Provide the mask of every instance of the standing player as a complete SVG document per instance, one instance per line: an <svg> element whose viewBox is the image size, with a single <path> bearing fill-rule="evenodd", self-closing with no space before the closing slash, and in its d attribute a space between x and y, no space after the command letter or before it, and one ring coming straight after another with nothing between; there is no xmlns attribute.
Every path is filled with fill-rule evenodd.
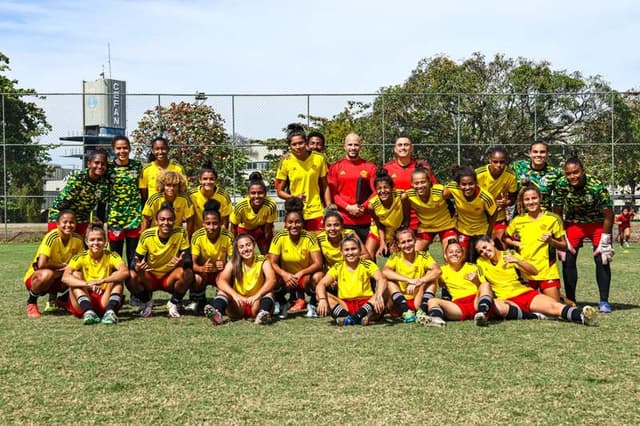
<svg viewBox="0 0 640 426"><path fill-rule="evenodd" d="M635 211L626 205L622 210L620 214L615 216L615 221L618 226L618 238L620 245L624 248L629 248L629 241L631 234L631 222L635 216Z"/></svg>
<svg viewBox="0 0 640 426"><path fill-rule="evenodd" d="M610 262L614 253L611 236L614 217L611 198L603 183L595 177L586 173L582 162L575 156L565 162L564 169L564 176L557 181L554 202L554 211L560 216L564 218L568 246L563 264L563 279L567 297L572 301L576 301L576 289L578 277L578 272L576 263L579 250L585 238L589 238L592 244L600 301L598 306L600 313L611 313L611 307L608 301L611 277Z"/></svg>
<svg viewBox="0 0 640 426"><path fill-rule="evenodd" d="M217 172L213 169L211 162L207 161L202 166L199 177L199 186L190 190L188 196L193 206L194 212L194 229L200 229L202 226L202 220L205 203L209 200L215 200L220 204L221 223L223 228L228 228L229 221L229 217L233 209L230 197L227 191L217 185L218 176Z"/></svg>
<svg viewBox="0 0 640 426"><path fill-rule="evenodd" d="M152 218L156 218L158 212L165 203L170 203L176 216L174 226L179 227L183 227L183 221L187 222L187 231L190 236L194 230L194 214L192 205L186 194L186 181L184 177L176 172L167 171L161 174L158 178L156 183L158 192L148 198L142 211L143 219L141 230L143 232L151 226L156 226L157 222Z"/></svg>
<svg viewBox="0 0 640 426"><path fill-rule="evenodd" d="M307 136L307 143L309 150L314 151L320 153L324 153L325 149L325 138L323 134L317 131L311 131Z"/></svg>
<svg viewBox="0 0 640 426"><path fill-rule="evenodd" d="M515 174L520 189L528 183L536 185L541 192L542 196L542 206L551 212L553 193L556 182L562 174L561 170L548 164L549 145L545 142L541 140L536 140L531 144L529 152L530 160L523 160L515 161L511 166Z"/></svg>
<svg viewBox="0 0 640 426"><path fill-rule="evenodd" d="M157 191L156 184L159 175L167 171L172 171L180 174L187 179L184 169L181 165L168 157L169 145L167 139L159 136L153 139L151 146L151 151L149 157L149 163L143 168L143 172L139 183L143 203Z"/></svg>

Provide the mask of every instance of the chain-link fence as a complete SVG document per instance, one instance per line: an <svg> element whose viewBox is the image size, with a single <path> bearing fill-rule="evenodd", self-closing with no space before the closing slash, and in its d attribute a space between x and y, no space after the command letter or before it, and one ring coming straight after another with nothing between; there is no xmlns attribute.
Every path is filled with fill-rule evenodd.
<svg viewBox="0 0 640 426"><path fill-rule="evenodd" d="M381 164L393 158L393 146L396 136L408 135L414 143L416 157L428 160L441 180L447 180L451 164L470 164L476 166L486 161L488 147L499 144L506 147L512 160L525 158L531 143L540 137L550 144L551 164L559 165L571 154L579 154L590 172L596 174L608 184L611 191L622 202L635 203L636 178L640 159L640 113L638 93L605 92L601 93L445 94L422 93L328 94L126 94L126 134L135 130L144 114L170 104L183 102L209 106L222 117L227 136L226 148L242 148L251 155L230 158L233 175L274 167L274 161L265 161L262 141L284 138L284 129L288 123L298 122L323 131L327 139L327 157L331 162L343 155L342 142L347 132L356 131L362 135L367 157ZM48 93L44 94L0 93L0 109L2 124L0 215L4 224L5 238L8 223L36 223L44 220L44 210L62 187L64 177L73 169L81 168L87 145L96 144L86 131L86 93ZM39 108L50 128L38 128L25 103ZM44 161L29 147L44 147L51 159ZM26 178L37 175L29 165L40 171L50 168L34 182ZM241 196L241 185L229 189Z"/></svg>

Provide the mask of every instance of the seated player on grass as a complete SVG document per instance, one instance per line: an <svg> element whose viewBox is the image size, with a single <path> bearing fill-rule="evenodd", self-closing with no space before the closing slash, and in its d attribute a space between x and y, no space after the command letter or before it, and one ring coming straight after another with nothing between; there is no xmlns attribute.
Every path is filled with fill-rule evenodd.
<svg viewBox="0 0 640 426"><path fill-rule="evenodd" d="M116 324L118 320L117 313L123 302L124 281L128 276L128 268L118 253L105 249L107 237L102 224L94 223L88 227L85 239L87 249L76 255L71 259L64 272L62 280L70 289L70 300L67 308L75 317L82 318L85 325L101 323L106 324Z"/></svg>
<svg viewBox="0 0 640 426"><path fill-rule="evenodd" d="M75 216L71 210L61 210L57 219L57 228L47 232L43 238L30 265L23 278L24 282L29 294L26 307L27 316L31 318L42 317L37 305L37 298L49 293L54 300L58 292L68 297L66 288L61 279L68 262L73 256L84 249L82 237L74 232L76 227Z"/></svg>
<svg viewBox="0 0 640 426"><path fill-rule="evenodd" d="M495 308L500 316L507 319L543 319L547 316L557 317L570 321L590 326L597 326L597 310L591 306L584 306L581 311L577 308L563 304L522 284L519 280L518 272L522 271L534 276L537 272L535 267L518 256L507 251L499 251L490 237L482 235L475 244L475 248L479 256L477 262L478 268L483 276L490 284L495 297Z"/></svg>
<svg viewBox="0 0 640 426"><path fill-rule="evenodd" d="M186 292L189 288L193 280L193 263L187 234L183 227L175 227L175 213L170 203L164 203L157 213L156 219L158 226L150 228L142 233L134 258L130 264L130 278L128 282L129 291L143 303L141 313L142 317L151 317L153 306L152 295L154 291L163 290L171 294L171 299L167 302L168 314L171 319L180 317L179 308Z"/></svg>
<svg viewBox="0 0 640 426"><path fill-rule="evenodd" d="M330 313L338 326L345 326L359 324L367 326L375 314L380 316L384 313L385 305L384 295L386 290L387 284L386 280L375 263L366 259L361 259L362 245L359 239L353 235L349 235L341 242L341 251L344 258L329 269L323 279L317 284L316 291L318 302L318 314L323 317ZM337 286L337 296L327 292L329 286ZM372 277L376 283L375 295L371 285Z"/></svg>
<svg viewBox="0 0 640 426"><path fill-rule="evenodd" d="M264 256L256 254L256 241L250 234L239 234L233 245L233 254L231 259L219 274L217 282L218 292L211 305L205 306L205 315L209 317L213 325L218 325L222 323L222 316L225 312L232 319L255 318L255 324L267 324L271 322L271 316L274 306L274 292L276 281L276 276L270 263Z"/></svg>
<svg viewBox="0 0 640 426"><path fill-rule="evenodd" d="M388 294L390 294L387 307L393 316L401 316L406 324L415 322L416 314L421 317L426 316L426 301L423 297L426 287L436 283L441 273L439 267L436 262L427 251L416 251L416 240L413 230L407 226L402 226L395 231L395 243L399 250L390 257L384 267L382 273L388 281ZM416 306L416 300L421 304Z"/></svg>

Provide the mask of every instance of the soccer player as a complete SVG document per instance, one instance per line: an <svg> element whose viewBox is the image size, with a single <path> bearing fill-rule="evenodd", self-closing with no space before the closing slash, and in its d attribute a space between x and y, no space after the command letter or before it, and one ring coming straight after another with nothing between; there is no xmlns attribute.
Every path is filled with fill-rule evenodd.
<svg viewBox="0 0 640 426"><path fill-rule="evenodd" d="M143 169L142 176L139 182L140 189L142 196L142 201L144 202L158 191L156 182L160 174L167 171L172 171L178 173L183 176L186 181L187 179L184 169L181 165L168 157L169 145L167 139L160 136L153 139L151 146L151 151L149 157L149 162Z"/></svg>
<svg viewBox="0 0 640 426"><path fill-rule="evenodd" d="M82 251L84 247L82 237L74 232L76 226L74 213L69 210L61 210L57 217L57 228L48 232L43 238L28 269L23 278L26 287L29 294L26 307L27 317L36 318L42 317L37 305L37 298L50 292L52 301L55 301L55 296L60 292L64 294L67 290L61 280L63 272L72 256Z"/></svg>
<svg viewBox="0 0 640 426"><path fill-rule="evenodd" d="M562 224L562 220L558 215L543 209L541 205L542 197L540 190L535 186L530 184L520 190L517 199L517 208L519 215L514 217L507 227L504 237L504 241L508 247L516 248L524 260L533 265L538 272L533 276L522 270L522 276L526 285L543 293L559 302L561 284L558 266L556 262L556 250L566 250L567 247Z"/></svg>
<svg viewBox="0 0 640 426"><path fill-rule="evenodd" d="M456 225L455 218L444 195L444 186L440 184L432 184L429 178L429 172L421 168L416 168L412 174L412 189L406 191L405 195L418 220L418 230L416 236L416 251L426 251L437 234L443 247L446 240L452 237L457 238Z"/></svg>
<svg viewBox="0 0 640 426"><path fill-rule="evenodd" d="M273 226L278 217L277 205L275 201L266 195L267 191L262 176L259 172L254 172L249 176L248 195L235 205L230 215L231 229L234 236L245 233L252 235L261 253L265 255L273 237Z"/></svg>
<svg viewBox="0 0 640 426"><path fill-rule="evenodd" d="M426 288L432 283L436 283L441 273L440 268L427 251L416 251L416 242L413 230L407 226L401 226L395 232L394 238L399 251L393 254L386 263L382 272L387 281L389 299L388 297L387 309L394 315L400 316L406 324L415 322L417 317L421 318L426 316L426 301L423 297ZM415 305L417 300L419 304Z"/></svg>
<svg viewBox="0 0 640 426"><path fill-rule="evenodd" d="M75 255L70 261L64 272L62 280L70 289L70 300L67 308L75 317L82 317L84 325L90 325L99 323L108 324L116 324L118 320L117 313L123 302L123 282L128 276L128 269L120 255L113 251L105 250L107 238L102 224L95 223L89 226L85 239L87 249Z"/></svg>
<svg viewBox="0 0 640 426"><path fill-rule="evenodd" d="M610 261L614 255L611 236L614 217L611 199L607 190L603 183L595 177L586 173L582 162L576 157L572 157L565 162L564 169L564 176L557 181L554 202L554 212L563 217L568 244L563 266L563 279L567 296L571 301L576 301L576 288L578 277L576 261L579 250L585 238L589 238L592 244L596 275L600 298L598 308L601 313L611 313L611 307L608 301L611 277Z"/></svg>
<svg viewBox="0 0 640 426"><path fill-rule="evenodd" d="M561 303L522 284L519 280L518 272L522 271L534 276L537 272L535 267L522 259L519 255L497 250L494 241L488 236L479 237L474 246L479 255L477 265L482 275L491 284L491 289L496 299L494 305L498 314L502 317L508 319L544 319L544 316L551 316L590 326L597 325L597 310L590 306L584 306L582 310Z"/></svg>
<svg viewBox="0 0 640 426"><path fill-rule="evenodd" d="M233 236L230 231L222 226L221 215L219 211L220 205L216 200L209 200L205 205L202 221L204 226L196 231L191 238L191 251L193 262L194 280L190 293L192 302L184 308L199 315L206 304L205 294L207 285L215 286L217 276L224 268L227 262L231 258L233 251Z"/></svg>
<svg viewBox="0 0 640 426"><path fill-rule="evenodd" d="M298 197L288 199L285 205L286 213L284 225L284 229L275 234L267 256L276 274L277 280L276 294L279 305L279 316L282 320L287 317L287 311L291 308L290 313L300 312L306 308L305 292L310 292L314 287L313 274L322 269L322 256L315 236L303 229L302 201ZM292 296L288 304L285 298L285 292L290 292Z"/></svg>
<svg viewBox="0 0 640 426"><path fill-rule="evenodd" d="M130 278L127 282L130 293L144 304L141 313L143 317L151 317L153 308L152 293L157 290L164 290L172 295L167 304L169 318L180 318L179 307L186 292L190 287L193 280L193 263L187 234L183 227L175 227L176 215L170 203L165 203L157 213L156 218L158 225L143 232L136 250L136 254L129 266L130 270Z"/></svg>
<svg viewBox="0 0 640 426"><path fill-rule="evenodd" d="M631 222L635 216L635 211L626 205L619 214L615 218L615 222L618 226L618 238L620 245L624 248L629 248L629 241L631 234Z"/></svg>
<svg viewBox="0 0 640 426"><path fill-rule="evenodd" d="M375 190L374 182L376 175L376 166L372 163L361 158L360 155L362 144L359 134L351 133L345 137L344 148L347 156L331 165L327 178L333 200L344 220L344 227L355 231L362 241L366 241L371 223L371 217L365 206L366 202Z"/></svg>
<svg viewBox="0 0 640 426"><path fill-rule="evenodd" d="M508 207L515 204L518 190L518 185L516 181L516 177L512 169L508 167L509 160L507 150L502 147L492 147L488 154L489 164L480 167L475 170L479 187L484 189L492 195L496 204L496 214L495 221L491 235L495 240L498 247L502 248L502 240L507 224L507 211Z"/></svg>
<svg viewBox="0 0 640 426"><path fill-rule="evenodd" d="M188 235L192 234L194 230L194 212L191 202L186 194L186 181L183 176L176 172L169 171L161 174L158 178L156 183L158 192L149 197L146 202L142 212L143 218L141 230L143 232L152 226L156 226L157 222L153 220L162 206L167 202L171 204L176 216L174 224L175 227L182 227L183 221L186 221Z"/></svg>
<svg viewBox="0 0 640 426"><path fill-rule="evenodd" d="M304 228L310 232L319 232L322 228L322 218L324 211L324 206L331 203L326 177L327 173L327 163L324 155L308 150L306 136L303 128L296 124L290 124L287 129L287 140L291 155L282 159L277 169L275 185L278 197L284 200L299 198L303 204ZM288 181L289 191L284 190Z"/></svg>
<svg viewBox="0 0 640 426"><path fill-rule="evenodd" d="M427 288L426 293L428 316L421 315L418 320L424 325L437 327L446 325L445 319L451 321L461 321L474 319L476 326L487 326L493 304L493 299L490 285L484 278L475 264L466 262L464 250L456 238L451 238L442 243L445 244L444 256L446 264L441 267L441 275L437 284L446 287L453 300L447 300L434 297L437 285L433 284Z"/></svg>
<svg viewBox="0 0 640 426"><path fill-rule="evenodd" d="M472 262L476 259L472 248L476 238L483 235L492 235L493 226L495 222L496 204L491 194L478 185L475 171L469 167L455 166L453 170L454 174L454 182L450 182L445 188L443 194L444 198L453 198L457 212L456 229L460 243L467 256L467 261Z"/></svg>
<svg viewBox="0 0 640 426"><path fill-rule="evenodd" d="M318 314L323 317L330 313L338 326L346 326L360 324L364 326L369 324L374 314L383 315L385 307L384 295L387 285L386 280L375 263L371 260L361 259L362 249L361 241L354 235L349 235L341 242L341 249L343 260L333 265L321 281L317 284L316 290L318 301ZM337 296L326 291L328 286L335 286L337 290ZM372 288L371 279L376 281L375 294Z"/></svg>
<svg viewBox="0 0 640 426"><path fill-rule="evenodd" d="M276 276L270 263L263 255L257 255L255 251L256 242L252 236L247 234L240 234L234 242L232 259L226 265L219 275L218 284L218 292L212 304L205 307L205 313L210 319L213 325L218 325L222 323L222 314L226 312L231 319L246 318L255 318L255 324L270 324L274 305L274 290L276 283Z"/></svg>
<svg viewBox="0 0 640 426"><path fill-rule="evenodd" d="M513 162L511 167L515 174L519 187L519 189L529 183L536 185L540 189L542 196L542 206L547 210L551 211L554 190L556 182L562 174L561 170L548 164L549 145L542 140L536 140L531 144L529 152L530 160L521 160Z"/></svg>
<svg viewBox="0 0 640 426"><path fill-rule="evenodd" d="M377 194L370 199L368 203L368 210L375 224L371 226L366 242L366 249L373 257L380 256L388 257L391 253L394 243L394 233L400 226L409 222L409 204L407 199L403 196L403 192L393 188L393 182L385 169L381 169L378 173L374 183Z"/></svg>
<svg viewBox="0 0 640 426"><path fill-rule="evenodd" d="M59 195L53 202L49 210L48 221L48 232L57 228L58 216L61 210L71 210L75 213L76 231L83 236L92 218L92 213L97 206L97 218L104 222L105 216L105 205L109 192L109 182L107 174L108 166L108 154L104 149L99 148L89 154L86 168L72 173L68 176L64 186Z"/></svg>
<svg viewBox="0 0 640 426"><path fill-rule="evenodd" d="M212 199L217 201L220 205L221 223L223 228L228 228L229 221L229 217L233 210L233 207L230 196L227 191L217 185L218 176L217 172L213 169L211 162L207 161L202 166L199 176L199 186L190 190L188 196L193 206L194 212L194 229L200 229L202 226L202 216L206 202Z"/></svg>
<svg viewBox="0 0 640 426"><path fill-rule="evenodd" d="M142 199L139 187L139 183L142 173L142 164L137 160L129 158L131 151L130 140L125 136L119 135L113 137L112 146L115 157L109 168L108 174L111 185L108 201L108 213L107 218L109 246L110 250L116 252L122 257L126 246L126 259L132 259L140 236L142 219Z"/></svg>

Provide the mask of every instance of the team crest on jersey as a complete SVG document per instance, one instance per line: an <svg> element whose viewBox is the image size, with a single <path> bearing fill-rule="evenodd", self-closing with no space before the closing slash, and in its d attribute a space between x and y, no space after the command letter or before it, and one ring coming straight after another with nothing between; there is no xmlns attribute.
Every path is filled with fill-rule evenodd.
<svg viewBox="0 0 640 426"><path fill-rule="evenodd" d="M96 192L95 191L97 197L100 198L102 197L102 191L99 189L97 189Z"/></svg>
<svg viewBox="0 0 640 426"><path fill-rule="evenodd" d="M130 175L133 179L137 179L138 177L138 172L135 170L130 170Z"/></svg>
<svg viewBox="0 0 640 426"><path fill-rule="evenodd" d="M339 175L343 176L347 174L345 170L341 170L339 174Z"/></svg>
<svg viewBox="0 0 640 426"><path fill-rule="evenodd" d="M593 202L593 198L591 194L587 193L586 195L585 193L585 200L587 203L591 203Z"/></svg>
<svg viewBox="0 0 640 426"><path fill-rule="evenodd" d="M302 258L306 258L308 255L308 250L306 249L302 249L300 252Z"/></svg>
<svg viewBox="0 0 640 426"><path fill-rule="evenodd" d="M361 170L360 172L360 176L364 178L367 178L368 176L368 172L365 170Z"/></svg>
<svg viewBox="0 0 640 426"><path fill-rule="evenodd" d="M392 179L396 179L397 177L397 176L394 172L391 176Z"/></svg>
<svg viewBox="0 0 640 426"><path fill-rule="evenodd" d="M542 186L546 186L547 184L547 178L543 176L543 177L540 178L540 185Z"/></svg>

